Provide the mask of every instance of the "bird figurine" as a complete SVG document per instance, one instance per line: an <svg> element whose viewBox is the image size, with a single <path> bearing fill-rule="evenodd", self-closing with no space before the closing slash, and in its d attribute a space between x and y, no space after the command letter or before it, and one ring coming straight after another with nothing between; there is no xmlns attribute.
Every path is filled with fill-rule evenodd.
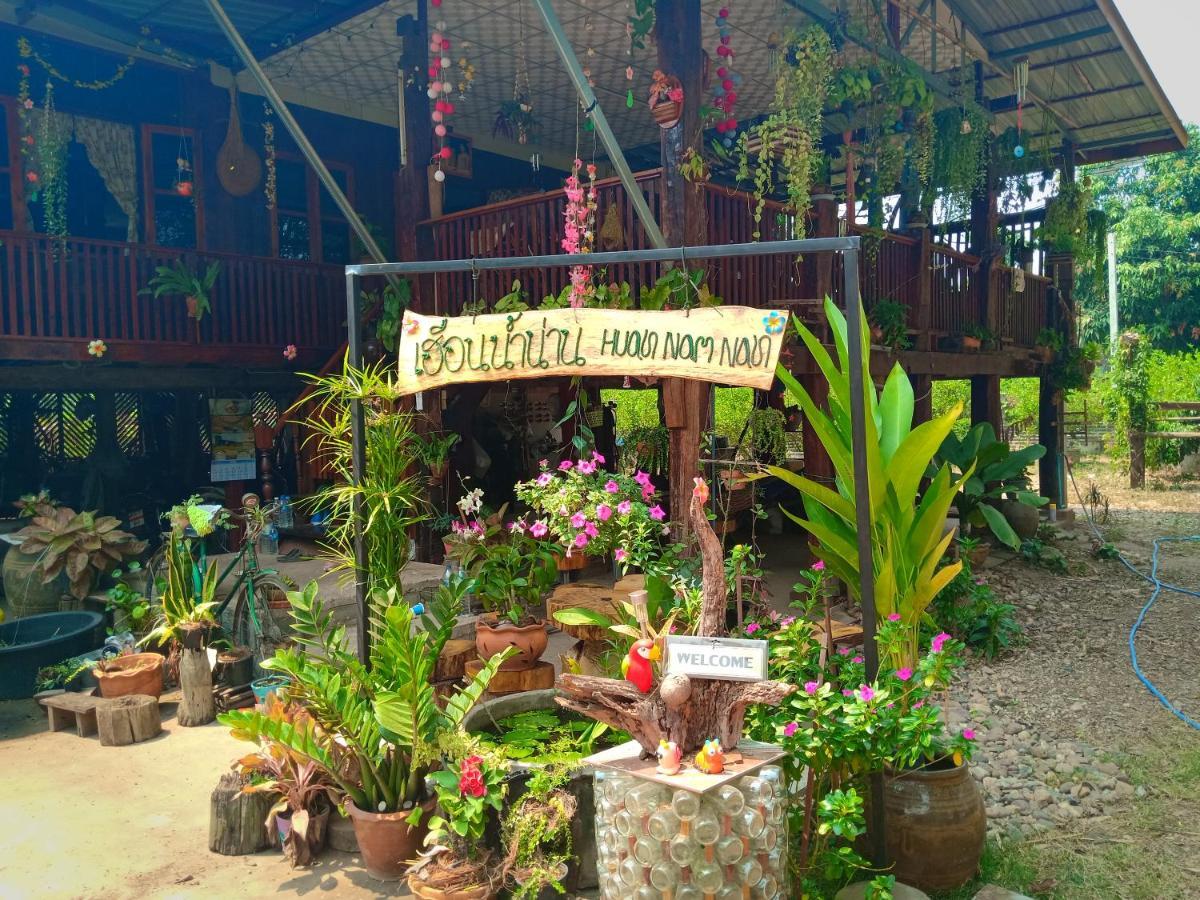
<svg viewBox="0 0 1200 900"><path fill-rule="evenodd" d="M634 684L641 693L648 693L652 690L654 678L653 662L661 658L661 651L653 640L646 638L634 642L622 664L622 672L626 680Z"/></svg>
<svg viewBox="0 0 1200 900"><path fill-rule="evenodd" d="M677 774L682 764L682 752L674 741L660 740L659 746L656 752L659 762L656 770L658 774L667 775Z"/></svg>
<svg viewBox="0 0 1200 900"><path fill-rule="evenodd" d="M724 753L719 739L705 741L703 748L698 752L695 758L695 765L701 771L707 774L721 774L724 769Z"/></svg>

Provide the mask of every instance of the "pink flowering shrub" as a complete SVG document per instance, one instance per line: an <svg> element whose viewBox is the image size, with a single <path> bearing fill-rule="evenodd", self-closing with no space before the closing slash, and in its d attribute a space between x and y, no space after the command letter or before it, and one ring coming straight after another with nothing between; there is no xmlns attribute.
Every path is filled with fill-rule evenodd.
<svg viewBox="0 0 1200 900"><path fill-rule="evenodd" d="M515 486L517 497L531 508L535 519L530 527L536 537L549 533L570 554L581 552L595 556L611 553L623 566L643 568L661 554L665 515L648 474L639 471L632 476L610 472L602 468L606 461L602 455L595 453L578 461L564 460L554 469L544 462L538 477Z"/></svg>

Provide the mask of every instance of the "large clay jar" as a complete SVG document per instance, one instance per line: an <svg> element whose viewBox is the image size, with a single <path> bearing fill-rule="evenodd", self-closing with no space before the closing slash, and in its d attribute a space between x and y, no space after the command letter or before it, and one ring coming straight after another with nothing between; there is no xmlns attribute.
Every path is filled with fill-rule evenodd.
<svg viewBox="0 0 1200 900"><path fill-rule="evenodd" d="M66 575L62 573L47 583L43 583L43 573L36 567L41 555L21 553L15 546L4 555L2 566L6 617L12 619L60 611L60 599L67 589Z"/></svg>
<svg viewBox="0 0 1200 900"><path fill-rule="evenodd" d="M499 666L501 670L513 671L529 669L535 666L547 648L548 636L544 621L525 626L515 626L509 623L498 623L496 616L480 617L476 624L476 649L480 659L487 660L511 646L518 651Z"/></svg>
<svg viewBox="0 0 1200 900"><path fill-rule="evenodd" d="M384 813L368 812L358 808L351 799L346 800L346 811L352 822L364 866L372 877L382 881L397 881L403 877L411 861L416 859L429 829L428 822L436 801L432 799L423 805L425 811L418 826L411 826L406 822L412 810Z"/></svg>
<svg viewBox="0 0 1200 900"><path fill-rule="evenodd" d="M1027 540L1035 537L1041 520L1039 508L1016 501L1006 500L999 504L1000 511L1021 540Z"/></svg>
<svg viewBox="0 0 1200 900"><path fill-rule="evenodd" d="M888 856L895 865L891 871L899 882L928 891L952 890L970 881L977 874L986 835L986 816L983 802L976 783L967 766L946 762L933 767L889 773L885 780L884 799Z"/></svg>
<svg viewBox="0 0 1200 900"><path fill-rule="evenodd" d="M101 696L105 698L114 698L130 695L144 695L158 698L163 690L163 681L164 657L156 653L138 653L114 658L105 662L104 668L94 668L93 674L97 681Z"/></svg>

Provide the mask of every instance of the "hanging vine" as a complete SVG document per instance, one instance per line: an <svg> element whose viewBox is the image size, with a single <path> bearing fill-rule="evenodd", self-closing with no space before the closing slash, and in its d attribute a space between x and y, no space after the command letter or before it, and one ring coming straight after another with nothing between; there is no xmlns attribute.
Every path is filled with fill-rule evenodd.
<svg viewBox="0 0 1200 900"><path fill-rule="evenodd" d="M37 189L31 199L40 199L42 203L45 233L60 238L68 235L67 214L68 184L67 164L69 135L55 111L52 81L47 81L45 98L36 140L38 179L30 179Z"/></svg>
<svg viewBox="0 0 1200 900"><path fill-rule="evenodd" d="M262 126L265 170L264 191L267 211L274 210L277 202L276 157L275 131L273 118L274 112L273 108L269 102L264 101Z"/></svg>
<svg viewBox="0 0 1200 900"><path fill-rule="evenodd" d="M79 89L94 91L100 91L110 88L123 79L135 62L135 58L131 55L118 65L112 76L106 79L86 81L75 79L65 74L43 55L33 48L29 40L21 36L18 40L18 53L22 58L31 59L41 66L50 77Z"/></svg>
<svg viewBox="0 0 1200 900"><path fill-rule="evenodd" d="M810 188L815 164L820 155L818 145L821 135L822 113L833 69L833 46L827 31L817 26L812 26L799 33L790 32L785 38L783 62L776 73L775 93L771 114L739 136L735 153L739 180L753 179L756 203L754 211L754 240L761 238L761 222L767 198L777 190L777 170L781 175L786 201L795 217L797 236L803 237L806 218L811 203Z"/></svg>

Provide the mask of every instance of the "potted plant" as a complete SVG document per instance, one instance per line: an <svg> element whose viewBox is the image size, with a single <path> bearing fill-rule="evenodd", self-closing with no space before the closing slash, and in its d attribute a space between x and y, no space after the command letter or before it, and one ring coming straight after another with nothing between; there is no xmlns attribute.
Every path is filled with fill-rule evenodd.
<svg viewBox="0 0 1200 900"><path fill-rule="evenodd" d="M111 634L119 634L130 632L136 636L144 633L149 623L150 602L142 592L130 584L144 574L139 563L135 561L130 563L125 572L120 569L114 569L111 574L117 582L106 591L106 612L112 616Z"/></svg>
<svg viewBox="0 0 1200 900"><path fill-rule="evenodd" d="M161 696L163 688L163 674L165 658L157 653L146 652L142 653L128 653L100 660L96 663L93 674L98 684L101 696L108 699L131 695Z"/></svg>
<svg viewBox="0 0 1200 900"><path fill-rule="evenodd" d="M334 785L353 826L367 871L378 880L398 880L422 844L435 801L426 788L426 775L437 768L441 736L458 729L466 714L482 695L507 652L490 659L466 686L436 700L432 680L435 664L452 632L470 581L462 577L443 584L420 610L408 607L393 588L373 593L372 604L380 613L374 625L367 665L346 649L346 627L336 624L319 599L315 580L302 591L288 593L299 646L279 649L262 667L289 676L288 697L308 712L313 726L299 729L281 727L259 710L235 710L222 714L220 721L234 729L235 736L248 740L271 739L317 765Z"/></svg>
<svg viewBox="0 0 1200 900"><path fill-rule="evenodd" d="M493 126L493 137L500 137L525 145L532 139L539 123L533 113L531 104L526 97L519 97L502 103L497 111Z"/></svg>
<svg viewBox="0 0 1200 900"><path fill-rule="evenodd" d="M456 433L435 433L422 436L418 439L417 458L428 468L430 484L437 486L441 484L444 480L451 450L461 437Z"/></svg>
<svg viewBox="0 0 1200 900"><path fill-rule="evenodd" d="M1038 333L1035 339L1035 354L1042 363L1051 363L1064 344L1063 334L1057 330L1049 328L1043 328Z"/></svg>
<svg viewBox="0 0 1200 900"><path fill-rule="evenodd" d="M408 887L416 897L432 900L485 900L496 897L503 882L502 868L484 842L484 832L489 812L500 813L506 789L504 766L488 756L473 752L449 763L447 767L430 775L435 788L438 810L430 820L430 829L424 843L432 848L431 853L408 874Z"/></svg>
<svg viewBox="0 0 1200 900"><path fill-rule="evenodd" d="M290 749L286 743L259 736L259 751L241 758L235 765L242 776L250 778L242 793L266 793L276 795L277 799L268 814L265 825L273 840L277 834L284 852L293 866L308 866L325 845L328 821L336 796L334 785L315 761ZM305 709L284 701L272 693L261 713L275 731L290 728L293 733L312 733L316 727Z"/></svg>
<svg viewBox="0 0 1200 900"><path fill-rule="evenodd" d="M21 616L58 611L60 595L65 591L78 600L83 600L89 593L96 579L127 558L135 557L145 549L145 544L118 528L119 520L110 516L98 516L95 511L76 512L68 507L36 501L31 523L13 536L22 542L6 554L4 560L4 580L8 604ZM50 586L50 591L38 593L37 584Z"/></svg>
<svg viewBox="0 0 1200 900"><path fill-rule="evenodd" d="M682 84L677 77L664 74L661 70L654 70L648 100L648 104L655 121L661 128L666 129L677 124L682 114L684 95Z"/></svg>
<svg viewBox="0 0 1200 900"><path fill-rule="evenodd" d="M522 670L534 667L546 649L548 639L545 621L537 615L543 594L555 584L557 568L550 543L529 535L529 526L522 520L514 520L506 526L490 526L482 541L470 545L461 561L474 580L474 591L486 613L476 623L476 646L480 658L487 660L508 646L515 648L515 654L500 666L505 670Z"/></svg>
<svg viewBox="0 0 1200 900"><path fill-rule="evenodd" d="M973 568L981 566L990 554L991 546L979 537L964 536L957 539L960 554L967 560Z"/></svg>
<svg viewBox="0 0 1200 900"><path fill-rule="evenodd" d="M990 334L989 329L976 323L970 323L963 329L962 342L963 349L968 350L976 351L980 350Z"/></svg>
<svg viewBox="0 0 1200 900"><path fill-rule="evenodd" d="M502 823L502 844L505 849L505 876L513 900L535 900L547 894L553 896L564 893L563 882L567 875L568 865L573 859L572 827L578 805L575 798L565 787L573 775L568 765L550 765L532 771L526 782L524 791L506 810Z"/></svg>
<svg viewBox="0 0 1200 900"><path fill-rule="evenodd" d="M750 411L747 427L751 454L754 460L764 464L783 465L787 458L786 418L780 410L769 407Z"/></svg>
<svg viewBox="0 0 1200 900"><path fill-rule="evenodd" d="M184 297L188 316L199 322L207 312L211 311L210 294L220 271L220 263L215 261L209 264L201 275L192 271L181 258L176 260L171 266L157 266L148 286L140 290L138 294L150 294L157 298L167 295L178 295Z"/></svg>
<svg viewBox="0 0 1200 900"><path fill-rule="evenodd" d="M870 314L872 342L895 351L907 349L911 346L907 332L907 307L901 303L889 300L881 300L873 307Z"/></svg>

